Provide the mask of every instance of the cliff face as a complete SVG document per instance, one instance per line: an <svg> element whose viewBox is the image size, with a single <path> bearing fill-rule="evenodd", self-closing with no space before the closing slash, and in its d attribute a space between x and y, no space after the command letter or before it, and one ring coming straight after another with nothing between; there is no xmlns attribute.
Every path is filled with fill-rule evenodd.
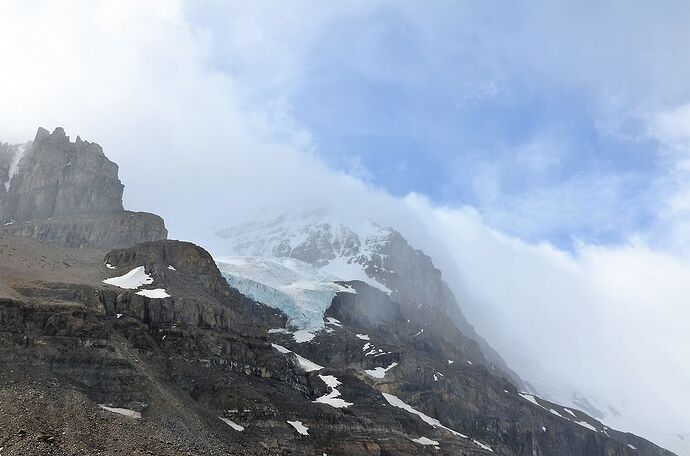
<svg viewBox="0 0 690 456"><path fill-rule="evenodd" d="M118 177L118 166L107 158L98 144L85 141L78 137L73 143L61 128L56 128L52 134L40 127L34 141L24 146L6 146L0 152L0 177L4 184L0 197L0 219L6 232L48 241L70 247L90 247L109 248L127 246L141 242L167 238L167 232L163 220L158 216L146 213L133 213L124 210L122 200L124 187Z"/></svg>
<svg viewBox="0 0 690 456"><path fill-rule="evenodd" d="M123 212L122 197L124 187L118 177L118 166L107 158L98 144L86 142L78 138L75 142L71 142L62 128L56 128L52 134L40 127L32 145L22 157L18 173L12 178L8 191L5 213L17 222L47 219L54 216L91 213Z"/></svg>

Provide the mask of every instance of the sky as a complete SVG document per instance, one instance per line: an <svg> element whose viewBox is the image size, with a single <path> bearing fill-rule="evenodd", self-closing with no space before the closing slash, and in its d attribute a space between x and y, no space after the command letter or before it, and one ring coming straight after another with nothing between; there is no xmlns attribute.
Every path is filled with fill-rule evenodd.
<svg viewBox="0 0 690 456"><path fill-rule="evenodd" d="M517 372L559 397L572 388L624 413L610 424L635 432L686 455L690 450L676 435L690 433L690 363L690 240L690 39L690 6L686 2L560 1L508 2L303 1L277 2L172 1L54 2L0 0L0 62L0 140L20 143L32 138L38 126L63 126L70 136L98 142L120 167L127 208L157 212L165 218L172 237L193 240L210 249L218 248L215 230L275 209L306 210L322 206L393 226L434 258L461 302L465 315Z"/></svg>

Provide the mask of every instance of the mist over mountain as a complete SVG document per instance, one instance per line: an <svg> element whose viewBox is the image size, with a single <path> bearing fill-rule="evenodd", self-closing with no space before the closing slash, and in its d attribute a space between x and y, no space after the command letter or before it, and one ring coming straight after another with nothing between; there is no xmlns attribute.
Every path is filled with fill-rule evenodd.
<svg viewBox="0 0 690 456"><path fill-rule="evenodd" d="M359 394L372 404L390 394L420 413L497 451L541 450L545 454L574 454L553 441L594 454L629 454L640 443L611 435L613 449L606 446L610 428L632 433L680 455L690 455L690 305L689 191L690 109L689 8L684 4L630 4L591 2L519 3L319 2L194 2L188 1L59 3L35 0L0 3L0 62L0 216L3 239L0 284L6 362L38 365L3 378L3 416L0 448L9 440L18 454L62 433L56 412L48 435L33 418L46 409L64 411L91 437L100 418L116 415L97 405L141 413L144 421L108 421L104 433L125 441L119 450L130 452L147 443L163 455L185 428L184 452L253 450L258 437L276 433L266 452L289 440L292 452L327 453L328 437L315 444L297 430L325 420L333 426L323 434L343 442L342 452L357 453L363 445L390 440L389 453L436 452L426 439L441 442L442 451L483 452L482 448L401 408L377 422L379 409L359 409L343 422ZM101 282L131 273L139 287L121 289ZM313 400L352 404L324 416ZM300 358L337 372L302 372ZM14 404L42 394L49 401L32 403L28 414ZM107 452L108 441L94 437L92 452ZM371 234L380 232L388 242L365 247ZM442 377L453 366L456 377L441 389ZM242 384L238 395L213 385ZM286 399L272 404L256 398L272 395ZM440 334L415 333L432 323ZM515 387L505 399L502 378ZM34 375L41 381L35 389L24 380ZM278 216L311 217L287 223ZM369 301L382 311L367 315ZM239 432L219 416L247 429ZM308 420L294 415L310 409ZM310 334L305 321L320 329Z"/></svg>
<svg viewBox="0 0 690 456"><path fill-rule="evenodd" d="M430 257L411 246L398 231L367 221L346 221L323 211L300 214L285 212L277 218L223 229L216 233L235 255L216 259L197 244L167 239L162 219L148 212L134 218L123 208L118 169L95 143L69 139L61 127L50 133L41 127L33 141L22 148L6 146L12 170L1 210L7 220L0 229L0 272L0 357L9 374L0 379L0 398L3 451L9 454L130 454L145 450L154 454L274 454L349 453L367 455L398 454L553 454L674 455L642 437L617 430L593 417L591 404L582 398L579 408L557 404L537 395L465 318L459 304ZM70 432L59 430L66 417Z"/></svg>

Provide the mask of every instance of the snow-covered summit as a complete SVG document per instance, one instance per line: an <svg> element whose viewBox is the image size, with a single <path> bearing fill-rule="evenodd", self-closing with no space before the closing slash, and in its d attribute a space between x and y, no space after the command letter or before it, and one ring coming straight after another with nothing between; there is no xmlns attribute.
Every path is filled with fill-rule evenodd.
<svg viewBox="0 0 690 456"><path fill-rule="evenodd" d="M314 211L308 213L298 214L287 212L272 220L252 222L222 230L217 235L222 238L233 255L270 258L292 258L307 263L338 280L361 280L390 294L390 291L374 271L381 266L385 247L389 244L394 231L389 228L383 228L368 220L346 224L333 215L322 211Z"/></svg>

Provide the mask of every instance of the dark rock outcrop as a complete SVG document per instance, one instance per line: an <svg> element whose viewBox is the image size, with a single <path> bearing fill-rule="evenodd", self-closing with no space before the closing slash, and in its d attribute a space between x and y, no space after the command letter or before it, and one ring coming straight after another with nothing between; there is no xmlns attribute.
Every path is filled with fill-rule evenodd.
<svg viewBox="0 0 690 456"><path fill-rule="evenodd" d="M122 198L124 187L118 177L118 166L107 158L98 144L77 139L72 143L62 128L56 128L52 134L40 127L34 141L26 145L24 154L10 177L10 162L17 157L16 151L5 147L5 153L0 148L0 175L5 183L0 200L0 220L5 230L11 233L48 241L67 247L93 247L106 248L121 247L151 240L163 239L168 236L163 219L153 214L128 212L123 209Z"/></svg>

